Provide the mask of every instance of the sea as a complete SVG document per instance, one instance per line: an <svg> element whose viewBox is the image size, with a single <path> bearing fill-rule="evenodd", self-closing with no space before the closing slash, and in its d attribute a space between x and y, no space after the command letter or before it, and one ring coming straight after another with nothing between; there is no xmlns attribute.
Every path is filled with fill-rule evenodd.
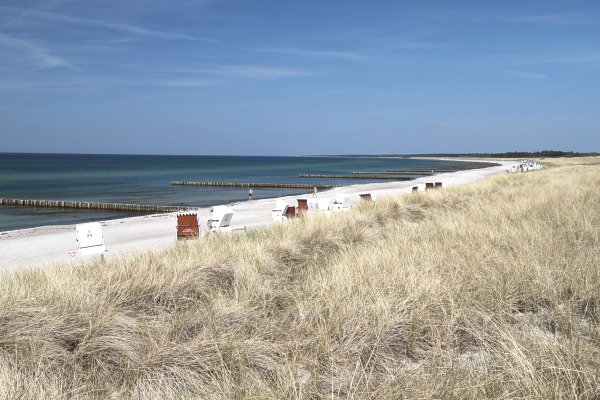
<svg viewBox="0 0 600 400"><path fill-rule="evenodd" d="M298 174L324 174L347 175L354 171L382 171L445 163L438 161L404 158L321 156L292 157L230 156L118 155L0 153L0 198L17 199L48 200L200 207L234 203L247 200L247 188L237 187L215 187L173 186L170 181L188 181L321 184L341 186L371 182L367 179L316 179L300 178ZM87 210L10 206L0 206L0 232L51 225L67 225L85 222L115 219L144 214L121 211ZM254 199L271 198L308 193L307 189L272 189L254 188Z"/></svg>

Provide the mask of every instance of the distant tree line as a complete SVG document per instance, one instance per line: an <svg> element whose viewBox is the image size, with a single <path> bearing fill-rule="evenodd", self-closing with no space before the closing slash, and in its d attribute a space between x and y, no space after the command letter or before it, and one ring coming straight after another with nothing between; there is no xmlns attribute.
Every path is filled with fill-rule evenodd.
<svg viewBox="0 0 600 400"><path fill-rule="evenodd" d="M446 157L462 157L466 156L471 157L480 157L503 158L547 158L570 157L600 156L600 153L595 152L587 153L581 153L569 151L545 150L540 151L528 152L520 152L516 151L512 152L492 153L464 153L456 154L458 153L448 154L427 154L427 156ZM420 156L426 156L424 154ZM417 156L416 154L411 156Z"/></svg>
<svg viewBox="0 0 600 400"><path fill-rule="evenodd" d="M443 157L447 158L458 157L470 157L493 158L521 158L525 159L530 158L547 158L570 157L600 156L598 152L581 153L569 151L545 150L540 151L528 152L520 152L516 151L512 152L492 153L437 153L415 154L368 154L336 155L340 157L422 157Z"/></svg>

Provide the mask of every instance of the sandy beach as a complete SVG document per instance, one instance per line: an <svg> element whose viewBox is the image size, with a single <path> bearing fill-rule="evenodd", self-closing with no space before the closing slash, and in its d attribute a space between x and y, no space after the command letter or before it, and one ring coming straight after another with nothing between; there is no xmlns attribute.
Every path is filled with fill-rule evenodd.
<svg viewBox="0 0 600 400"><path fill-rule="evenodd" d="M68 254L76 249L75 225L62 225L10 231L0 233L0 273L21 268L29 268L47 265L67 265L72 263L91 262L98 258L98 255L83 256ZM106 249L105 258L107 259L149 249L161 251L177 244L176 233L177 213L169 213L105 221L101 222ZM481 169L446 173L421 178L411 181L361 184L341 187L319 193L320 198L330 199L331 204L337 195L345 195L349 197L351 206L360 201L359 193L373 193L377 197L406 195L406 188L431 182L442 182L444 187L469 183L495 175L505 174L516 161L495 161L502 165ZM231 224L233 230L251 229L272 223L272 210L275 206L276 199L262 199L235 203L229 205L235 212ZM206 232L206 222L211 216L210 208L199 208L198 213L202 234ZM281 197L295 207L297 198L312 198L312 192L305 195Z"/></svg>

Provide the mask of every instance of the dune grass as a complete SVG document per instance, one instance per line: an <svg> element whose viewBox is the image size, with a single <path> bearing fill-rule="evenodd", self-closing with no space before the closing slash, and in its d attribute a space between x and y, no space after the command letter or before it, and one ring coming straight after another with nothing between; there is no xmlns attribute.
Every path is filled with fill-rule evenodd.
<svg viewBox="0 0 600 400"><path fill-rule="evenodd" d="M600 158L560 161L547 170L501 176L474 184L361 204L348 213L311 217L231 236L214 237L159 253L145 252L107 263L17 271L0 279L0 398L69 398L338 399L467 398L595 399L600 398Z"/></svg>

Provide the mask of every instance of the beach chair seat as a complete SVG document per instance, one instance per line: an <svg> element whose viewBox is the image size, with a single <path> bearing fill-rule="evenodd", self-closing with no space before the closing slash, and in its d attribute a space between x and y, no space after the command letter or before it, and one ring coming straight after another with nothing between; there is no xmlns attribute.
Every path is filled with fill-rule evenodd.
<svg viewBox="0 0 600 400"><path fill-rule="evenodd" d="M287 211L289 206L288 202L282 199L278 199L276 203L276 207L272 210L272 220L275 221L283 221L281 220L287 219Z"/></svg>
<svg viewBox="0 0 600 400"><path fill-rule="evenodd" d="M297 199L297 215L300 216L304 216L308 211L308 200L306 199Z"/></svg>
<svg viewBox="0 0 600 400"><path fill-rule="evenodd" d="M212 214L212 218L208 220L209 233L231 232L231 228L230 225L234 212L230 207L220 205L213 207Z"/></svg>
<svg viewBox="0 0 600 400"><path fill-rule="evenodd" d="M323 211L328 211L329 209L330 199L320 198L318 200L318 210L322 212Z"/></svg>
<svg viewBox="0 0 600 400"><path fill-rule="evenodd" d="M288 206L286 213L286 218L288 219L292 219L297 217L297 207L293 206Z"/></svg>
<svg viewBox="0 0 600 400"><path fill-rule="evenodd" d="M103 254L106 250L101 225L97 222L91 222L77 225L76 226L77 253L80 255Z"/></svg>
<svg viewBox="0 0 600 400"><path fill-rule="evenodd" d="M318 198L312 198L307 200L309 201L307 202L308 206L308 213L311 214L318 213L319 209L319 207Z"/></svg>
<svg viewBox="0 0 600 400"><path fill-rule="evenodd" d="M308 209L309 213L317 213L327 211L329 210L329 205L330 201L329 199L319 198L313 198L308 200Z"/></svg>
<svg viewBox="0 0 600 400"><path fill-rule="evenodd" d="M336 212L343 212L348 211L350 198L348 196L344 195L337 195L333 204L333 211Z"/></svg>

